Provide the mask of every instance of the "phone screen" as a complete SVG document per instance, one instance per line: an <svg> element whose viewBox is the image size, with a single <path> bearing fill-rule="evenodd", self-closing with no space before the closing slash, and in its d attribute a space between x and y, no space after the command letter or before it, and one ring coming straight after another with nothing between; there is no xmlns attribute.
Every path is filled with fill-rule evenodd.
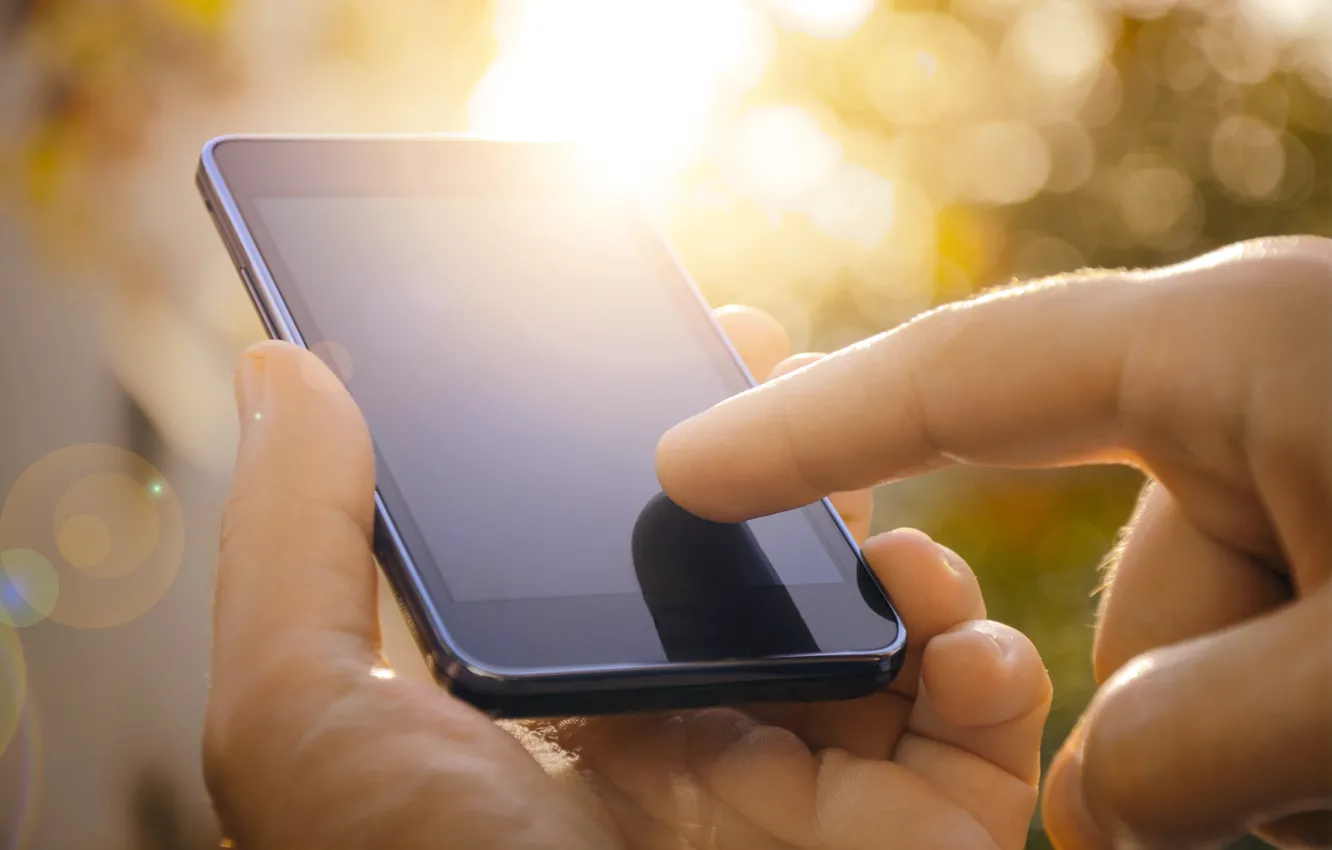
<svg viewBox="0 0 1332 850"><path fill-rule="evenodd" d="M735 364L720 361L699 336L715 332L699 320L691 293L621 211L591 197L473 197L439 198L265 198L256 204L296 283L321 295L309 305L331 359L362 407L386 468L414 513L455 600L466 601L639 593L631 546L635 523L659 489L654 472L654 446L669 427L746 387ZM811 519L799 511L749 523L780 582L793 585L843 581Z"/></svg>
<svg viewBox="0 0 1332 850"><path fill-rule="evenodd" d="M631 204L613 194L579 190L562 181L536 186L444 183L438 192L417 184L408 192L365 178L348 192L317 172L295 187L258 179L240 205L304 340L344 380L366 417L376 447L378 489L418 568L448 609L446 622L510 664L628 656L630 661L804 652L891 644L896 624L868 611L857 585L860 555L823 503L734 526L707 522L686 514L662 495L653 469L656 443L668 428L751 385L661 240Z"/></svg>

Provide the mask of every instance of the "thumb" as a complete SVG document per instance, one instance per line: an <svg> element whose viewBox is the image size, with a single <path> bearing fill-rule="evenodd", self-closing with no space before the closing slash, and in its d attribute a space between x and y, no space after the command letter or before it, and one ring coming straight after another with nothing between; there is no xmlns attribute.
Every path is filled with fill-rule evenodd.
<svg viewBox="0 0 1332 850"><path fill-rule="evenodd" d="M265 341L244 353L235 378L242 434L231 494L224 516L214 605L214 689L223 690L230 674L247 670L262 660L300 662L305 659L284 657L332 647L374 662L378 639L375 570L370 541L373 524L374 458L367 427L351 396L327 367L311 353L286 343Z"/></svg>
<svg viewBox="0 0 1332 850"><path fill-rule="evenodd" d="M1094 701L1069 746L1052 764L1047 790L1046 823L1056 847L1109 846L1108 836L1136 847L1204 847L1290 814L1323 809L1332 805L1332 641L1328 640L1327 623L1332 620L1332 596L1328 588L1273 613L1217 633L1143 655L1111 677Z"/></svg>

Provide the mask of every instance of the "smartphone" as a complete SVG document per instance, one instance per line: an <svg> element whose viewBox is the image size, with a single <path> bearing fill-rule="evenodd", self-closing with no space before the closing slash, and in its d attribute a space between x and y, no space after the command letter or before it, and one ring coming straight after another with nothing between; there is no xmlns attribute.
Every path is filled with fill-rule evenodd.
<svg viewBox="0 0 1332 850"><path fill-rule="evenodd" d="M662 493L654 473L654 447L667 428L754 384L700 295L638 204L601 180L576 146L456 137L315 137L225 136L205 145L196 184L269 334L315 351L345 383L367 418L376 453L376 555L435 678L461 698L496 716L557 716L765 701L852 698L882 688L900 667L907 641L901 622L832 506L826 501L741 524L714 523L685 512Z"/></svg>

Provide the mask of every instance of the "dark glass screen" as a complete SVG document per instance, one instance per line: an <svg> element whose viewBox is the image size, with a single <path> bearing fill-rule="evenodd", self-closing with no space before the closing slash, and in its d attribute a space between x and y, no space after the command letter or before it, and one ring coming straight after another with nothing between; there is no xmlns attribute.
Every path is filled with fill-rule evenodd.
<svg viewBox="0 0 1332 850"><path fill-rule="evenodd" d="M315 348L342 371L367 418L383 463L410 507L456 601L638 593L640 586L633 562L633 527L659 489L653 469L654 446L668 427L746 387L744 378L719 345L701 337L715 335L665 256L653 256L649 231L610 197L479 196L259 198L257 207L286 267L303 291L322 340ZM805 511L754 520L748 528L772 565L764 583L811 584L844 580Z"/></svg>
<svg viewBox="0 0 1332 850"><path fill-rule="evenodd" d="M304 342L343 377L366 417L375 443L379 494L455 651L498 671L750 658L821 652L869 652L892 645L899 635L894 617L831 512L823 503L742 524L713 524L683 512L661 494L653 466L656 443L667 428L750 385L662 242L632 205L609 193L588 190L552 164L561 160L540 147L473 142L377 141L239 141L218 147L218 161L266 267L257 277L271 279Z"/></svg>

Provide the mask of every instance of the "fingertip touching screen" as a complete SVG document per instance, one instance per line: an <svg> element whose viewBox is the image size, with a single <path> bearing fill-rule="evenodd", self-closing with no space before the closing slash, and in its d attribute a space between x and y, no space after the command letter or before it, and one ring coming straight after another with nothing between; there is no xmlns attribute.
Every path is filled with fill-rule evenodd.
<svg viewBox="0 0 1332 850"><path fill-rule="evenodd" d="M711 523L687 514L662 494L654 472L655 444L669 427L750 385L663 243L631 203L570 178L486 181L460 149L439 141L428 178L413 182L367 148L364 175L352 182L307 163L296 182L243 177L238 205L304 341L343 379L365 415L376 447L378 485L389 514L455 639L492 662L514 666L606 663L607 641L630 662L785 654L886 645L892 641L881 612L846 616L853 606L869 612L857 581L859 555L824 504L735 525ZM375 181L375 169L396 177Z"/></svg>

